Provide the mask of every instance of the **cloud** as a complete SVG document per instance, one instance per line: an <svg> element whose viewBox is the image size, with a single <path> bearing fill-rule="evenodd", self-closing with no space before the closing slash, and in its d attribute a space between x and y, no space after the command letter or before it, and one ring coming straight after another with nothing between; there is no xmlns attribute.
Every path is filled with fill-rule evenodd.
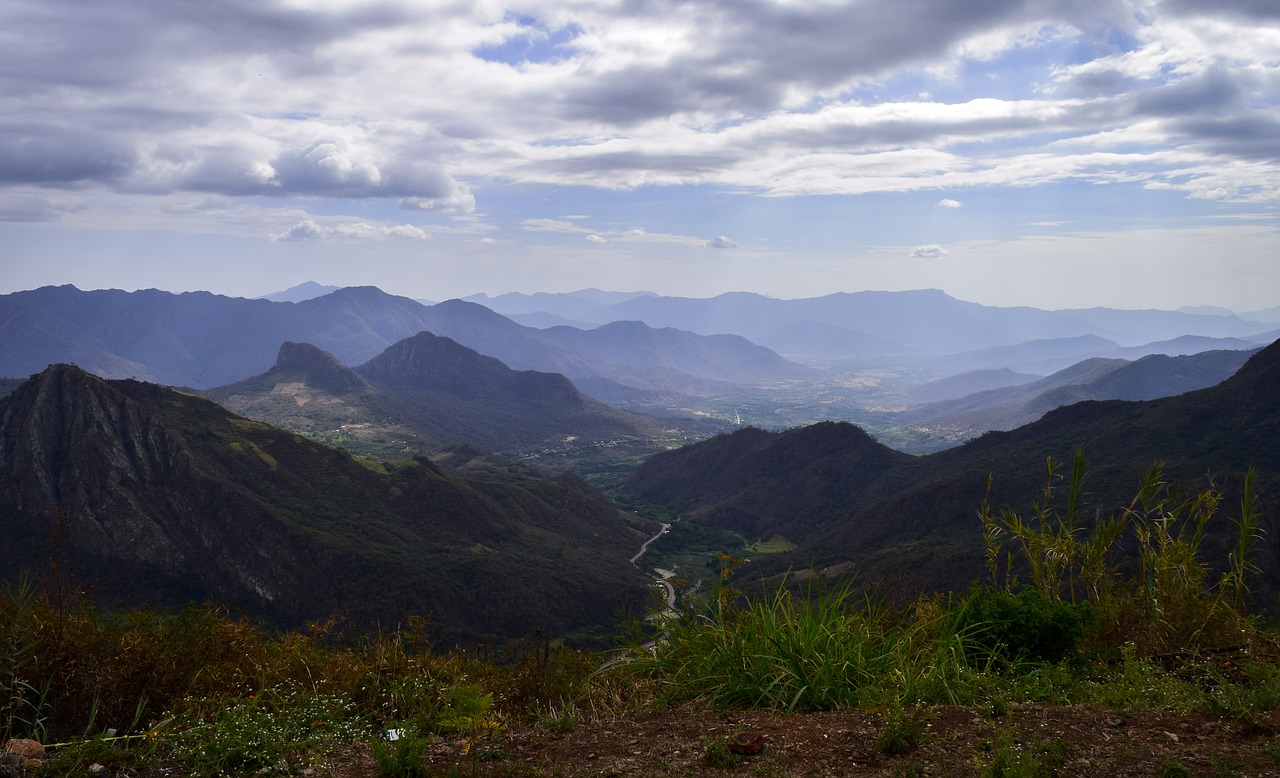
<svg viewBox="0 0 1280 778"><path fill-rule="evenodd" d="M615 242L630 242L654 244L668 244L690 246L708 246L719 240L711 241L691 236L668 233L652 233L643 228L633 228L625 230L604 231L582 226L563 219L530 218L520 221L520 227L526 231L574 234L583 234L586 240L594 243Z"/></svg>
<svg viewBox="0 0 1280 778"><path fill-rule="evenodd" d="M951 198L943 198L938 203L939 206L951 209L957 209L962 207L962 202Z"/></svg>
<svg viewBox="0 0 1280 778"><path fill-rule="evenodd" d="M473 214L478 192L503 193L507 185L636 191L646 187L698 186L752 197L827 196L1085 182L1162 189L1193 199L1280 201L1280 36L1277 5L1266 0L1098 0L935 0L794 2L645 0L623 3L411 3L401 0L359 4L276 0L224 0L213 15L190 3L87 4L71 0L10 0L1 7L0 188L53 190L87 203L105 192L153 196L197 194L288 200L383 201L434 217ZM586 231L607 240L703 246L709 239L654 221L651 232ZM521 224L525 231L559 232L533 220Z"/></svg>
<svg viewBox="0 0 1280 778"><path fill-rule="evenodd" d="M936 244L930 244L917 247L908 255L912 258L934 259L943 257L949 254L947 250L941 246Z"/></svg>
<svg viewBox="0 0 1280 778"><path fill-rule="evenodd" d="M711 248L724 249L729 249L738 248L739 244L735 241L725 236L717 236L714 240L708 241L706 245Z"/></svg>
<svg viewBox="0 0 1280 778"><path fill-rule="evenodd" d="M430 239L430 235L419 227L405 224L372 223L360 221L343 221L320 223L312 219L306 219L283 232L271 235L272 241L299 241L322 240L362 241L396 238L423 240Z"/></svg>
<svg viewBox="0 0 1280 778"><path fill-rule="evenodd" d="M30 195L7 198L0 198L0 221L11 222L49 222L58 220L61 216L61 210L46 198Z"/></svg>

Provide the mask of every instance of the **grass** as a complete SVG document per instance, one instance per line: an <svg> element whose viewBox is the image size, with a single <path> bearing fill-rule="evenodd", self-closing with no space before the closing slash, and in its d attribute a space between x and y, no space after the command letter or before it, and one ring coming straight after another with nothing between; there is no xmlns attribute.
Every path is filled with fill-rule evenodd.
<svg viewBox="0 0 1280 778"><path fill-rule="evenodd" d="M747 551L758 554L771 554L788 552L797 549L796 545L781 535L775 534L768 539L755 542L746 548Z"/></svg>
<svg viewBox="0 0 1280 778"><path fill-rule="evenodd" d="M455 774L475 773L478 763L506 758L491 737L518 724L569 733L583 720L624 718L645 709L691 700L721 710L749 708L814 711L856 707L885 712L877 749L888 756L909 753L921 739L928 705L969 705L997 721L1013 706L1026 703L1205 712L1247 722L1280 707L1280 670L1256 657L1279 654L1280 635L1243 611L1257 518L1249 486L1231 523L1241 535L1223 572L1211 576L1198 541L1207 522L1224 520L1223 502L1217 494L1186 495L1167 487L1153 470L1128 510L1085 527L1073 500L1084 473L1080 462L1068 483L1067 509L1053 509L1051 491L1028 518L982 510L993 580L962 594L924 596L905 607L891 607L850 589L780 587L767 596L746 598L732 586L739 559L721 553L718 584L654 627L639 625L607 656L570 650L537 634L485 657L432 648L427 619L410 619L401 631L363 636L341 635L339 622L315 623L306 631L275 634L209 605L174 613L107 613L47 595L26 581L0 592L0 710L5 736L34 735L55 744L52 771L76 772L94 762L126 769L154 763L201 775L296 774L350 743L368 743L383 776L425 775L422 752L439 738L466 744ZM1071 756L1067 743L1019 744L999 732L978 769L985 775L1051 775ZM725 769L735 762L719 740L704 742L706 765ZM1125 533L1138 562L1126 568L1115 551Z"/></svg>

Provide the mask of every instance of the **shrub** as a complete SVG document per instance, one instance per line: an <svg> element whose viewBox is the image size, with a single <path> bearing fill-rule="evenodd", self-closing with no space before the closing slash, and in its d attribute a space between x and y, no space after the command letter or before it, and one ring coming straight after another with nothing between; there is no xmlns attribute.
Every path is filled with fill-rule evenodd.
<svg viewBox="0 0 1280 778"><path fill-rule="evenodd" d="M950 631L968 645L988 655L1012 662L1016 661L1057 662L1074 654L1081 640L1093 623L1093 613L1090 605L1051 600L1036 589L1023 589L1015 593L995 590L986 585L975 584L952 617Z"/></svg>

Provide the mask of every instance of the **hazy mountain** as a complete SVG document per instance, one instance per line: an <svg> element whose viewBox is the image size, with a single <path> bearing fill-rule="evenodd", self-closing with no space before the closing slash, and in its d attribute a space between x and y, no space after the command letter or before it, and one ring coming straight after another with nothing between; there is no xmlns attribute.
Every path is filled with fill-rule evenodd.
<svg viewBox="0 0 1280 778"><path fill-rule="evenodd" d="M783 355L793 355L812 358L861 358L900 355L914 355L918 350L890 340L829 323L813 321L796 321L758 335L755 341Z"/></svg>
<svg viewBox="0 0 1280 778"><path fill-rule="evenodd" d="M1203 305L1199 306L1184 306L1177 309L1178 312L1202 315L1227 316L1235 316L1236 312L1227 308L1216 306Z"/></svg>
<svg viewBox="0 0 1280 778"><path fill-rule="evenodd" d="M520 325L482 306L455 300L428 307L408 298L389 295L374 287L351 287L295 303L223 297L202 292L177 295L153 290L130 293L114 290L84 292L68 285L0 296L0 375L23 378L54 362L72 362L111 377L136 377L167 384L202 388L225 385L270 370L282 342L311 342L347 365L361 364L402 340L425 330L442 335L520 370L533 369L587 379L603 379L634 388L689 391L722 391L725 374L765 381L804 375L808 371L742 339L725 337L692 345L698 338L666 329L655 335L630 327L632 342L624 342L616 331L604 330L584 338L574 333L550 333ZM754 375L728 369L731 364L749 365L760 372ZM653 361L641 365L637 352Z"/></svg>
<svg viewBox="0 0 1280 778"><path fill-rule="evenodd" d="M653 380L653 371L662 370L690 375L700 379L733 383L758 383L772 380L797 378L814 375L817 371L787 361L774 352L737 335L698 335L672 328L652 328L640 322L618 321L586 331L571 327L555 327L542 331L546 339L589 359L597 375L606 375L600 366L609 366L609 376L633 386L657 386L662 384Z"/></svg>
<svg viewBox="0 0 1280 778"><path fill-rule="evenodd" d="M1039 380L1042 376L1026 373L1019 373L1007 368L1001 368L966 372L927 382L913 389L910 394L911 403L921 404L952 400L985 391L1020 386Z"/></svg>
<svg viewBox="0 0 1280 778"><path fill-rule="evenodd" d="M655 296L649 292L610 292L591 288L567 293L508 293L494 297L478 294L462 298L466 301L476 303L506 316L540 313L571 319L576 319L599 308L644 296Z"/></svg>
<svg viewBox="0 0 1280 778"><path fill-rule="evenodd" d="M701 336L671 328L654 329L638 322L615 322L586 331L563 326L540 330L520 325L478 304L453 299L432 307L427 315L430 330L475 350L496 357L514 369L531 369L560 373L575 381L601 379L633 389L688 392L725 391L725 383L742 382L754 383L812 375L814 371L783 359L779 355L738 336ZM600 382L586 384L599 388Z"/></svg>
<svg viewBox="0 0 1280 778"><path fill-rule="evenodd" d="M1118 349L1104 356L1132 360L1155 354L1174 356L1192 355L1217 350L1251 351L1262 345L1272 342L1274 337L1262 343L1253 339L1231 338L1221 338L1193 335L1185 335L1173 339Z"/></svg>
<svg viewBox="0 0 1280 778"><path fill-rule="evenodd" d="M313 281L307 281L284 290L261 296L254 299L263 299L278 302L299 302L335 292L342 287L322 285Z"/></svg>
<svg viewBox="0 0 1280 778"><path fill-rule="evenodd" d="M234 416L208 400L136 381L108 381L60 364L42 372L0 401L0 508L7 540L0 571L9 581L19 568L46 570L49 557L61 560L60 576L90 584L96 598L125 605L169 604L209 598L246 608L250 613L290 627L341 611L365 626L400 623L410 613L430 615L433 634L445 640L518 637L538 626L555 634L609 622L619 611L646 600L646 579L627 561L643 537L615 507L573 476L545 480L512 465L466 476L417 457L383 469L260 423Z"/></svg>
<svg viewBox="0 0 1280 778"><path fill-rule="evenodd" d="M905 423L950 429L955 439L963 440L991 430L1009 430L1034 421L1055 408L1086 400L1148 400L1180 394L1218 384L1235 373L1256 350L1248 351L1213 351L1195 355L1172 357L1157 353L1135 361L1095 358L1086 360L1039 380L1015 386L984 391L959 398L926 404L906 410L898 418Z"/></svg>
<svg viewBox="0 0 1280 778"><path fill-rule="evenodd" d="M635 497L668 505L689 520L738 530L753 538L782 532L801 549L755 562L755 569L766 571L801 570L856 571L862 579L907 586L963 586L982 575L981 535L975 512L985 498L989 474L993 479L990 503L1024 512L1043 500L1046 456L1068 464L1079 449L1089 461L1086 500L1092 512L1126 504L1153 463L1164 463L1167 479L1202 487L1208 478L1232 492L1249 466L1256 466L1268 532L1260 542L1258 561L1266 572L1269 593L1277 590L1280 545L1273 525L1276 494L1280 494L1280 391L1280 346L1278 342L1255 354L1235 375L1216 386L1154 401L1086 401L1054 410L1038 421L1008 432L991 433L951 450L908 459L848 429L834 435L830 424L777 433L751 432L722 436L648 459L626 488ZM743 473L730 492L717 480L723 472ZM1216 534L1205 547L1221 561L1227 553ZM815 497L797 503L796 482ZM1230 533L1228 522L1212 531Z"/></svg>
<svg viewBox="0 0 1280 778"><path fill-rule="evenodd" d="M51 363L71 362L111 377L136 377L167 384L198 387L217 386L269 370L282 342L311 342L350 365L364 362L396 342L426 329L421 313L428 309L409 299L386 294L372 287L348 288L295 304L227 297L201 292L173 294L152 289L129 293L117 290L81 291L70 285L0 296L0 373L15 378L39 372Z"/></svg>
<svg viewBox="0 0 1280 778"><path fill-rule="evenodd" d="M1046 375L1088 358L1117 351L1121 347L1115 342L1092 334L1073 337L1035 340L963 352L935 360L932 364L934 369L961 372L996 369L1003 367L1022 372Z"/></svg>
<svg viewBox="0 0 1280 778"><path fill-rule="evenodd" d="M1088 324L1095 333L1129 346L1172 339L1185 335L1197 335L1216 338L1245 337L1258 333L1257 323L1245 320L1237 316L1189 314L1173 311L1093 308L1089 309L1070 309L1057 312Z"/></svg>
<svg viewBox="0 0 1280 778"><path fill-rule="evenodd" d="M545 312L536 312L524 314L503 314L513 321L524 326L539 329L545 329L557 326L569 326L579 329L594 329L597 325L593 323L576 320Z"/></svg>
<svg viewBox="0 0 1280 778"><path fill-rule="evenodd" d="M1261 310L1241 313L1240 317L1245 320L1269 323L1280 323L1280 305L1272 308Z"/></svg>
<svg viewBox="0 0 1280 778"><path fill-rule="evenodd" d="M959 301L938 290L842 293L815 298L780 300L749 293L732 293L708 299L660 297L641 297L602 308L590 314L593 321L638 320L655 327L673 327L703 334L736 333L758 343L768 343L770 334L799 323L818 323L838 327L928 354L949 354L1023 342L1093 335L1125 345L1134 345L1191 334L1218 337L1248 337L1262 330L1257 323L1230 316L1210 316L1164 311L1127 311L1111 309L1048 311L1022 307L999 308ZM830 347L817 341L813 356L822 356ZM790 356L805 355L789 344L785 351Z"/></svg>

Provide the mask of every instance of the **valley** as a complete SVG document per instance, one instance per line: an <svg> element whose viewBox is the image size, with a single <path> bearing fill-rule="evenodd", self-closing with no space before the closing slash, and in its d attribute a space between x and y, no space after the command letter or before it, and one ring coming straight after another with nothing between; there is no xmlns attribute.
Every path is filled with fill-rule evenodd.
<svg viewBox="0 0 1280 778"><path fill-rule="evenodd" d="M1232 484L1252 464L1268 488L1278 479L1259 436L1271 424L1265 402L1251 425L1229 420L1206 399L1266 346L1280 322L1276 312L1237 315L1143 311L1044 311L979 307L936 292L864 293L788 301L738 293L708 300L591 293L455 300L429 304L362 287L281 293L290 302L56 288L0 296L0 371L14 376L13 398L23 370L71 356L98 372L58 374L39 385L88 385L88 376L169 378L184 394L208 397L240 417L350 454L357 471L397 480L425 465L508 507L525 503L502 489L543 489L542 479L576 479L619 528L619 551L664 523L672 528L646 551L646 568L660 567L693 591L715 576L726 553L763 581L789 570L816 570L856 580L896 575L931 559L921 588L952 588L976 574L973 517L987 473L998 479L991 499L1024 503L1040 489L1046 457L1068 462L1078 449L1090 459L1102 516L1153 461L1167 461L1172 477L1196 480L1210 472ZM1145 419L1189 403L1191 416L1216 415L1217 447L1171 421L1157 434L1147 421L1122 444L1105 441L1106 414ZM468 508L454 518L470 560L453 559L439 569L478 564L498 572L518 563L494 542L491 516L471 516ZM242 496L286 525L304 526L279 485L256 473ZM423 531L400 525L422 508L357 488L391 533ZM524 507L510 535L536 544L544 565L574 543L584 552L596 541L532 538ZM237 441L295 484L304 477L281 470L280 442ZM44 475L12 470L17 484L72 478L55 457ZM44 486L39 510L91 505L92 494L69 500ZM209 585L246 593L258 584L220 582L211 568ZM112 501L157 510L124 487ZM46 531L28 506L25 532L36 538ZM147 490L182 491L166 475ZM192 444L189 420L172 437ZM1280 562L1267 560L1267 576L1280 577ZM149 483L155 476L130 475L126 483ZM1185 466L1176 451L1198 451ZM482 634L459 622L460 634ZM83 561L86 573L105 563Z"/></svg>

